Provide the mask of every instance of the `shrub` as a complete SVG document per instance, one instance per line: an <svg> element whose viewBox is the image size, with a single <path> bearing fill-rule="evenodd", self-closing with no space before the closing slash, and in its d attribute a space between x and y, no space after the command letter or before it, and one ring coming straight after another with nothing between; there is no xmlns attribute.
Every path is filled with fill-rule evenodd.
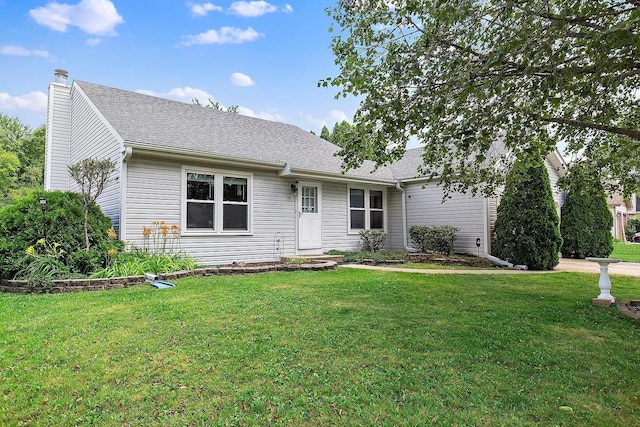
<svg viewBox="0 0 640 427"><path fill-rule="evenodd" d="M134 248L127 252L121 252L116 255L111 263L106 268L91 275L92 278L102 278L132 276L142 275L145 273L151 273L156 274L173 272L183 270L191 270L197 267L195 260L182 254L176 253L154 253Z"/></svg>
<svg viewBox="0 0 640 427"><path fill-rule="evenodd" d="M639 219L631 218L633 219L629 219L626 226L625 231L626 238L628 242L633 242L634 236L636 233L640 232L640 219Z"/></svg>
<svg viewBox="0 0 640 427"><path fill-rule="evenodd" d="M497 213L497 217L495 225L496 233L496 243L492 254L517 265L525 265L534 270L551 270L559 261L559 254L562 243L559 228L559 219L555 207L548 174L542 159L534 163L516 162L507 176L505 188Z"/></svg>
<svg viewBox="0 0 640 427"><path fill-rule="evenodd" d="M382 230L363 230L360 232L361 242L361 246L364 251L374 252L378 252L384 245L386 238L386 233Z"/></svg>
<svg viewBox="0 0 640 427"><path fill-rule="evenodd" d="M605 192L597 174L578 163L572 167L571 172L566 176L565 185L567 192L567 199L561 210L561 218L560 229L563 241L561 252L564 257L584 258L589 257L608 257L613 250L611 228L613 224L613 217L607 205Z"/></svg>
<svg viewBox="0 0 640 427"><path fill-rule="evenodd" d="M427 252L429 251L441 253L445 255L449 255L452 253L459 228L451 226L424 226L414 225L409 227L409 236L416 247L422 252Z"/></svg>
<svg viewBox="0 0 640 427"><path fill-rule="evenodd" d="M12 278L29 262L25 255L25 250L44 236L42 213L39 202L39 197L45 197L47 201L45 216L46 233L48 242L57 242L66 255L60 261L66 264L69 259L69 255L84 249L85 243L83 232L83 209L79 194L71 192L52 191L54 192L36 191L25 196L18 198L10 205L0 210L0 256L2 263L0 267L0 277L5 278ZM107 233L111 225L109 218L105 216L97 204L92 204L88 221L89 238L92 246L101 247L113 244Z"/></svg>

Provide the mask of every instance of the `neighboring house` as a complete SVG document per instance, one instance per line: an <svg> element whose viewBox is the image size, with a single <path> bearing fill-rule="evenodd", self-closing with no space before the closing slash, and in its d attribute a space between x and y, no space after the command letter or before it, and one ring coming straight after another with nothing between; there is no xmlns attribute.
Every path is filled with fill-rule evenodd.
<svg viewBox="0 0 640 427"><path fill-rule="evenodd" d="M613 225L611 230L613 237L619 239L624 242L626 238L625 232L628 220L636 217L638 199L635 194L627 198L620 194L614 194L607 197L607 205L613 217Z"/></svg>
<svg viewBox="0 0 640 427"><path fill-rule="evenodd" d="M341 159L335 156L338 147L295 126L230 113L80 81L67 84L67 71L56 69L56 81L49 84L45 174L45 189L77 190L68 174L67 166L88 157L109 158L117 162L117 181L111 184L97 201L111 219L121 239L139 245L143 242L143 228L153 221L162 220L181 227L180 247L204 264L223 264L239 261L251 262L270 261L285 256L320 254L332 249L358 250L360 242L359 232L364 229L381 229L387 231L387 248L402 249L407 246L407 228L411 225L452 225L460 228L454 251L477 254L476 239L480 238L480 256L489 253L498 200L457 194L442 204L442 189L416 176L422 149L408 150L404 158L392 166L375 169L373 162L367 162L359 169L342 172ZM564 169L559 153L552 153L546 162L553 185ZM563 202L563 194L554 191L558 209Z"/></svg>

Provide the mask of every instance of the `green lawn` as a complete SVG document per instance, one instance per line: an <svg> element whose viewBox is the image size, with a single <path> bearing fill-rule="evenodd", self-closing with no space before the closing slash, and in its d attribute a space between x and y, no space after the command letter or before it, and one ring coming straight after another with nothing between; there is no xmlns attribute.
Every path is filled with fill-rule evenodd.
<svg viewBox="0 0 640 427"><path fill-rule="evenodd" d="M348 425L537 426L544 425L599 426L636 426L640 417L640 322L623 316L614 308L599 308L590 303L598 293L597 275L560 273L536 275L450 276L340 269L328 272L305 272L181 279L175 289L155 290L146 285L112 291L49 295L0 295L0 425L304 425ZM640 297L640 278L612 276L613 294L620 299Z"/></svg>
<svg viewBox="0 0 640 427"><path fill-rule="evenodd" d="M640 244L627 244L619 242L613 242L614 249L612 253L609 257L611 258L615 258L630 262L640 262Z"/></svg>

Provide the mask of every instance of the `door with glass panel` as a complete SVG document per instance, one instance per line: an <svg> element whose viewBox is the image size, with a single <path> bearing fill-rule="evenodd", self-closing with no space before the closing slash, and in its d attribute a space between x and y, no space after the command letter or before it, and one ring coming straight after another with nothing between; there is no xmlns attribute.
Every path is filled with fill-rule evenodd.
<svg viewBox="0 0 640 427"><path fill-rule="evenodd" d="M315 183L301 182L298 185L298 249L322 249L322 232L321 209L321 186Z"/></svg>

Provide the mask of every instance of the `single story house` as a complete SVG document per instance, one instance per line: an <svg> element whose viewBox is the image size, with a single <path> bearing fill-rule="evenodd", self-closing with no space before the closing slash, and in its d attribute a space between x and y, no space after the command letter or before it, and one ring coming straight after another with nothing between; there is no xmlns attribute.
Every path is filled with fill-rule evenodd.
<svg viewBox="0 0 640 427"><path fill-rule="evenodd" d="M45 172L45 188L49 190L75 190L75 183L69 177L67 166L87 158L110 158L117 163L117 181L111 183L97 201L111 219L121 239L141 246L143 242L143 228L158 220L180 227L180 248L205 264L272 261L282 256L300 256L321 254L330 250L358 250L360 243L359 231L366 229L381 229L387 233L386 247L400 250L408 246L407 228L412 225L452 225L460 228L455 245L455 252L485 255L489 253L498 199L457 194L442 204L442 189L416 176L421 160L421 149L408 150L403 158L392 166L375 169L371 161L354 170L341 172L341 159L335 156L338 147L296 126L254 118L76 80L69 84L66 70L56 70L55 81L49 84ZM559 153L553 153L545 160L553 185L564 170ZM553 187L558 209L563 202L563 194Z"/></svg>

